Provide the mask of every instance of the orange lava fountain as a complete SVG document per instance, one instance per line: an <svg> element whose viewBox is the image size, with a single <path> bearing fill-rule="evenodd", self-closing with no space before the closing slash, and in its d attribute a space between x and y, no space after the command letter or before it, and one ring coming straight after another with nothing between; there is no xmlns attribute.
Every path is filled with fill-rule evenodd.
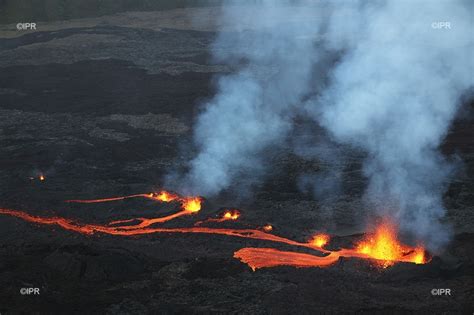
<svg viewBox="0 0 474 315"><path fill-rule="evenodd" d="M249 265L254 270L260 268L287 265L297 267L323 267L331 265L337 262L340 257L353 257L365 259L371 259L375 261L377 265L386 268L397 262L402 262L420 264L428 263L430 260L427 256L423 247L421 246L414 248L401 244L398 240L396 234L396 230L393 224L385 222L377 228L374 236L369 236L358 244L356 248L352 249L341 249L337 251L332 251L324 250L322 247L328 243L330 239L329 235L323 234L315 235L310 241L311 245L328 254L329 255L321 257L303 253L283 251L271 248L244 248L234 253L234 257Z"/></svg>
<svg viewBox="0 0 474 315"><path fill-rule="evenodd" d="M180 199L183 210L184 210L191 213L195 213L201 210L202 198L198 197L186 197Z"/></svg>
<svg viewBox="0 0 474 315"><path fill-rule="evenodd" d="M159 193L141 194L103 199L87 200L69 200L68 202L90 203L111 201L137 197L144 197L163 202L179 201L182 208L177 212L166 216L155 218L136 218L112 221L105 225L97 224L82 224L74 220L60 217L40 217L16 210L0 208L0 214L16 217L29 222L47 225L57 225L67 230L89 235L97 233L126 236L159 233L188 233L213 234L266 241L307 248L318 252L321 256L310 254L280 250L272 248L242 248L234 253L234 257L249 265L254 270L260 268L286 265L298 267L325 267L337 262L340 257L353 257L376 260L382 267L387 267L397 262L406 262L418 264L423 264L428 262L425 252L421 246L414 248L402 244L398 241L394 225L386 223L379 226L375 234L362 241L355 248L332 251L323 248L331 241L328 234L317 234L310 240L304 243L267 233L273 230L272 225L266 225L259 229L237 229L204 227L196 226L201 222L216 221L237 220L241 213L237 210L225 210L220 218L197 222L194 227L176 227L172 228L152 227L152 225L169 221L185 215L191 215L201 210L203 198L199 197L184 197L164 191Z"/></svg>
<svg viewBox="0 0 474 315"><path fill-rule="evenodd" d="M396 229L394 225L388 222L383 222L377 229L374 235L359 243L356 250L360 253L383 262L382 265L385 267L392 265L397 261L407 261L419 264L424 263L425 261L424 249L419 246L413 249L400 243L397 238Z"/></svg>
<svg viewBox="0 0 474 315"><path fill-rule="evenodd" d="M314 235L311 241L311 244L315 246L317 248L323 248L330 240L330 236L326 234L316 234L318 235Z"/></svg>

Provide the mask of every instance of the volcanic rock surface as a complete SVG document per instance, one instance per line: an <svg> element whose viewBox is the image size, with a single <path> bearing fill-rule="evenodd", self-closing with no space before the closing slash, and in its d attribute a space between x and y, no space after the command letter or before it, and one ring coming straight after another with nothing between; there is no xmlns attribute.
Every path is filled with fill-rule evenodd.
<svg viewBox="0 0 474 315"><path fill-rule="evenodd" d="M173 213L175 206L135 199L103 204L67 204L63 200L97 198L154 191L163 188L163 176L173 167L181 167L192 155L191 139L193 122L204 101L214 95L213 75L234 71L211 60L209 47L215 35L215 23L209 18L217 14L213 8L124 13L100 18L46 23L40 23L37 32L16 32L13 25L0 26L0 207L20 209L34 215L50 216L57 215L92 223ZM243 247L272 247L288 250L288 246L224 236L159 234L125 237L96 234L88 236L66 231L56 226L39 226L6 216L0 216L0 313L34 312L140 314L151 313L293 313L301 314L386 311L468 313L474 312L474 127L471 120L457 120L443 145L444 153L459 155L464 163L462 171L453 181L444 197L449 212L446 220L453 225L455 236L449 247L426 265L400 263L385 270L364 259L342 259L329 268L307 268L279 267L253 271L233 257L233 252ZM272 172L260 182L254 183L248 196L234 188L213 199L206 199L203 210L194 217L180 218L164 226L188 226L217 214L226 206L241 209L240 220L218 225L239 228L273 225L275 234L304 242L318 230L338 235L330 245L335 247L353 243L364 229L368 213L361 200L366 182L361 173L363 154L348 148L341 148L350 158L344 168L343 193L319 201L298 189L298 174L321 172L326 166L318 160L305 160L293 154L284 146L267 153ZM20 295L22 287L40 287L41 295ZM433 288L451 288L452 296L432 296ZM203 17L196 24L190 21L192 14ZM44 182L37 179L41 173L45 176Z"/></svg>

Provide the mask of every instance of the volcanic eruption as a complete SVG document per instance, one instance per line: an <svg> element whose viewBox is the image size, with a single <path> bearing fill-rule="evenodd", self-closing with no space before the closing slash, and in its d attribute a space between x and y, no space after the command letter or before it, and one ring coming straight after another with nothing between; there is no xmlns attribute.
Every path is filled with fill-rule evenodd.
<svg viewBox="0 0 474 315"><path fill-rule="evenodd" d="M451 170L450 165L436 149L442 140L458 106L457 97L473 83L469 76L469 67L465 67L459 47L472 45L472 39L466 37L452 38L445 34L435 35L430 30L420 29L418 20L410 16L414 10L406 10L403 3L391 2L381 5L352 5L341 12L331 5L329 16L316 20L308 15L304 7L290 5L295 23L282 23L289 12L269 1L263 1L259 7L268 14L261 16L253 12L243 15L240 7L226 6L222 8L222 28L211 48L214 59L236 67L236 71L219 76L216 81L217 93L204 104L202 111L196 120L194 134L195 155L188 162L185 174L171 169L166 181L176 192L166 190L94 199L70 199L66 203L93 204L140 198L165 203L175 203L177 212L157 217L141 216L112 221L105 224L85 223L62 217L38 217L19 210L0 209L0 213L43 225L57 225L68 230L85 234L102 233L123 236L163 233L196 233L222 235L284 244L312 252L282 251L276 248L242 248L233 255L254 269L281 265L325 267L333 264L341 257L354 257L379 261L384 268L398 262L421 264L429 260L424 248L438 249L448 240L449 232L440 222L443 215L442 191ZM249 228L228 228L241 218L241 210L226 208L218 215L195 221L192 226L164 227L160 225L169 222L182 222L177 218L202 216L203 195L210 199L230 187L239 187L239 180L246 178L251 185L268 170L265 154L292 137L295 121L303 117L322 128L333 143L354 147L366 155L362 171L369 183L363 199L385 221L353 247L329 250L331 236L322 232L303 242L275 235L273 225L265 223ZM380 31L382 22L391 13L412 22L402 30ZM346 20L363 20L368 13L374 18L353 37ZM224 27L233 25L244 15L252 31L227 32ZM427 15L431 18L451 8L444 4L429 9ZM401 243L398 234L408 234L417 246L413 247ZM417 42L425 42L440 49L434 53ZM461 10L455 10L463 22L466 17ZM322 143L315 141L309 145L317 149ZM439 64L447 69L441 77ZM337 159L331 152L326 160ZM313 69L322 68L320 77ZM262 65L267 67L272 71L262 71ZM380 66L377 60L384 60L384 66ZM326 39L320 41L323 30ZM418 82L424 82L424 88L419 87ZM431 233L435 227L438 233Z"/></svg>
<svg viewBox="0 0 474 315"><path fill-rule="evenodd" d="M295 314L393 312L472 313L474 297L471 275L474 268L474 216L471 211L474 198L474 129L469 117L473 90L473 0L407 1L250 0L118 1L92 0L80 8L70 0L47 0L36 32L15 29L16 18L37 19L25 1L0 0L0 16L9 20L0 24L0 120L2 200L0 204L0 313L55 313L82 310L86 313L154 313ZM440 21L450 21L451 29L439 29ZM438 296L443 287L451 290L452 296ZM71 4L52 11L55 2ZM27 296L31 287L42 294ZM56 22L56 14L66 17ZM106 8L113 5L113 16Z"/></svg>
<svg viewBox="0 0 474 315"><path fill-rule="evenodd" d="M425 262L425 252L423 247L419 246L414 248L408 247L400 243L397 238L396 228L391 222L384 222L377 227L375 233L359 243L356 249L357 252L379 260L383 261L383 266L386 267L400 260L409 261L420 264Z"/></svg>
<svg viewBox="0 0 474 315"><path fill-rule="evenodd" d="M412 248L398 242L393 226L386 224L379 226L374 236L360 242L356 248L343 248L332 251L324 248L330 241L330 236L326 234L316 234L307 242L301 242L278 236L270 233L274 228L270 225L266 225L261 229L238 229L207 227L199 227L202 223L211 222L219 223L226 221L237 220L241 215L240 211L233 209L225 210L219 218L210 218L206 220L197 222L191 227L159 227L155 225L171 221L182 216L195 214L200 211L203 199L198 196L182 196L164 191L157 193L146 193L117 197L88 200L67 200L68 203L95 203L116 201L125 199L142 197L166 203L175 202L179 203L180 209L175 213L161 217L151 218L138 217L122 220L112 221L106 224L89 224L61 217L44 217L34 216L22 211L0 208L0 214L16 217L32 223L47 225L57 225L67 230L84 234L102 233L120 236L128 236L161 233L189 233L212 234L274 242L313 250L316 254L310 254L278 250L274 248L242 248L234 253L234 257L249 265L254 270L260 268L286 265L297 267L327 267L337 262L340 257L355 257L379 261L381 266L387 267L397 262L406 262L420 264L427 262L425 251L423 247Z"/></svg>
<svg viewBox="0 0 474 315"><path fill-rule="evenodd" d="M187 162L184 172L170 169L165 186L175 187L179 191L205 195L210 198L230 189L239 194L253 191L250 187L271 171L268 161L271 150L284 147L305 159L316 159L328 167L312 176L303 170L299 175L318 199L329 194L338 196L342 171L350 162L351 154L339 154L343 146L357 151L365 159L360 169L368 184L360 198L371 212L371 217L382 217L391 220L399 232L415 242L421 242L433 251L440 252L450 239L452 231L442 219L446 212L442 196L456 168L456 159L443 156L438 150L460 105L459 98L473 85L472 64L466 57L466 49L474 50L474 39L465 32L453 36L448 32L434 31L431 23L448 12L462 29L469 30L470 22L464 1L427 5L417 2L409 10L406 2L390 1L379 4L355 1L342 8L337 4L328 4L326 14L308 16L304 1L285 3L291 11L268 0L258 3L265 15L236 6L224 6L222 10L221 29L211 48L213 57L217 61L235 67L236 71L216 77L216 94L204 103L195 124L193 157ZM294 139L302 119L310 128L318 128L318 135L302 130L308 141L302 145ZM395 19L406 21L404 27L388 26L386 21ZM227 31L236 27L245 15L245 25L232 32ZM381 249L372 247L369 253L378 253ZM293 23L284 23L290 13Z"/></svg>

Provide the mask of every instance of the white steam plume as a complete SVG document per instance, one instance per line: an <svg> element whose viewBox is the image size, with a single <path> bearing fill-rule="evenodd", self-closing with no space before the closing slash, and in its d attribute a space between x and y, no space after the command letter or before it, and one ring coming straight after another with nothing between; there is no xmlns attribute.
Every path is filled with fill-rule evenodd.
<svg viewBox="0 0 474 315"><path fill-rule="evenodd" d="M449 230L440 223L445 211L441 197L453 168L438 151L438 147L446 134L459 106L459 98L473 83L473 1L443 1L400 0L371 2L359 1L319 2L307 1L303 7L299 1L262 1L251 7L223 6L221 31L213 46L213 54L216 60L241 68L237 73L223 76L218 79L216 96L206 104L196 123L194 139L199 151L190 164L190 171L180 179L181 190L209 196L228 188L238 177L258 174L265 165L261 154L266 148L279 143L290 133L294 113L309 115L330 133L333 141L363 149L368 157L364 165L364 173L370 181L365 195L370 203L399 222L401 228L432 249L440 248L449 239ZM312 71L314 64L329 54L342 56L331 72L328 86L322 91L314 91L322 86ZM319 93L318 97L300 106L310 93ZM314 45L321 28L324 37L323 44ZM439 29L437 22L450 22L450 28Z"/></svg>
<svg viewBox="0 0 474 315"><path fill-rule="evenodd" d="M317 100L308 104L308 110L322 126L328 130L336 141L353 145L365 150L369 156L364 167L364 174L370 179L366 197L385 214L389 214L398 221L402 229L434 250L440 248L449 238L449 230L439 222L446 212L441 197L452 168L437 149L446 134L458 108L460 95L473 85L473 58L474 46L472 1L394 1L371 3L362 1L346 3L331 18L327 35L328 47L337 51L345 51L344 57L332 71L330 87ZM450 28L436 29L441 21L450 23Z"/></svg>
<svg viewBox="0 0 474 315"><path fill-rule="evenodd" d="M215 194L228 187L237 176L251 177L259 173L264 165L261 154L264 149L281 141L291 128L292 111L296 105L301 104L301 98L310 91L311 67L317 56L313 43L318 26L312 18L306 15L305 8L281 0L275 7L275 1L268 0L249 7L229 6L222 6L222 29L213 46L213 54L216 60L241 68L237 73L223 76L218 79L216 96L205 105L205 109L196 122L194 139L199 149L198 155L190 162L190 171L181 182L185 191L209 196Z"/></svg>

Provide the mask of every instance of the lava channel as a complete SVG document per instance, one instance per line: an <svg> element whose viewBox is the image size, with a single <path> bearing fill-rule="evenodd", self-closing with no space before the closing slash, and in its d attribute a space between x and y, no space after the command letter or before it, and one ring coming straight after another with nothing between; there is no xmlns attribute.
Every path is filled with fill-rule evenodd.
<svg viewBox="0 0 474 315"><path fill-rule="evenodd" d="M355 257L374 260L383 267L387 267L397 262L408 262L418 264L423 264L429 261L424 249L421 245L414 248L401 244L398 240L395 225L386 222L380 225L373 236L368 236L357 244L356 248L331 251L324 248L331 240L328 234L317 234L307 242L300 242L268 233L272 229L271 225L264 226L263 231L258 229L236 229L203 227L199 226L167 228L161 227L152 227L152 225L169 221L185 215L191 215L201 210L203 198L199 197L183 197L164 191L159 193L141 194L104 199L88 200L69 200L69 202L79 202L84 203L103 202L138 197L145 197L164 202L180 201L181 208L178 212L163 217L153 218L135 218L112 221L105 225L97 224L84 224L62 217L44 217L34 216L22 211L0 208L0 214L16 217L29 222L46 225L57 225L67 230L89 235L96 233L103 233L113 235L128 236L161 233L188 233L221 235L281 243L293 246L308 248L328 255L322 256L279 250L272 248L243 248L234 253L235 257L246 263L254 270L260 268L285 265L299 267L325 267L334 263L341 257ZM239 219L240 213L236 210L226 210L219 219L207 219L217 222Z"/></svg>
<svg viewBox="0 0 474 315"><path fill-rule="evenodd" d="M134 219L118 221L113 221L107 225L89 224L81 224L72 220L61 217L49 217L49 218L34 216L24 212L10 209L0 208L0 214L3 214L19 218L29 222L48 225L58 225L64 229L89 235L97 232L106 234L128 236L161 233L186 233L209 234L213 234L268 241L282 243L289 245L316 249L311 243L304 243L267 233L260 230L252 229L229 229L225 228L193 227L164 228L162 227L148 227L159 219L146 219L135 225L122 225L116 226L111 223L133 222ZM175 214L180 214L181 211Z"/></svg>

